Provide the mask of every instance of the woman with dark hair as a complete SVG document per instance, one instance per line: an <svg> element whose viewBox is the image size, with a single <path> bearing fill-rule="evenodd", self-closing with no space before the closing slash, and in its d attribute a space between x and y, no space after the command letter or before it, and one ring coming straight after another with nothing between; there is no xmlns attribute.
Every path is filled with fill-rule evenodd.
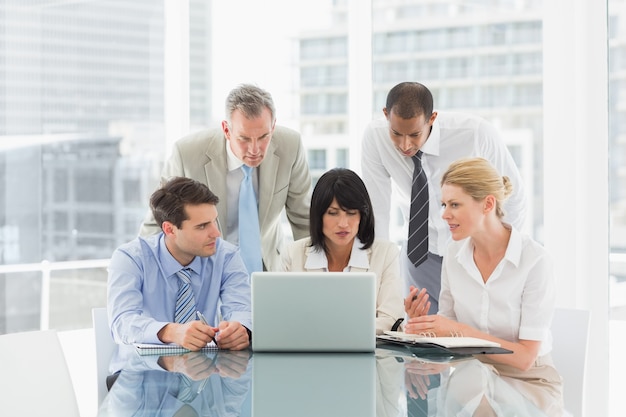
<svg viewBox="0 0 626 417"><path fill-rule="evenodd" d="M328 171L320 177L312 193L310 209L310 237L296 241L289 246L283 256L283 267L284 271L373 272L377 275L376 332L380 334L390 329L398 318L404 317L402 291L402 283L399 273L399 248L391 242L376 240L374 230L374 219L371 201L364 183L356 173L348 169L336 168Z"/></svg>

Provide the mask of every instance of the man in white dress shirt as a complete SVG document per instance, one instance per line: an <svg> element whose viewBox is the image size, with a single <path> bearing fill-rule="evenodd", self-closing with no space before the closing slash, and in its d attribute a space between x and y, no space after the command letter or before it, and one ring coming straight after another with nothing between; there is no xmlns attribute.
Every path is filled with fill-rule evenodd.
<svg viewBox="0 0 626 417"><path fill-rule="evenodd" d="M428 232L428 254L425 261L415 266L407 257L407 240L403 241L401 260L407 295L415 295L419 289L425 288L431 300L430 314L436 314L441 283L441 271L442 257L450 240L450 233L447 223L440 217L441 195L440 184L441 176L452 162L463 157L482 157L490 161L497 170L510 178L515 190L504 206L506 214L504 220L519 229L523 228L527 204L522 180L514 161L499 133L494 127L481 118L467 114L433 111L433 97L428 88L418 82L403 82L392 88L388 94L383 112L385 117L371 122L366 129L362 143L362 175L373 203L377 238L389 239L392 185L397 193L397 201L404 218L403 236L408 236L408 227L414 164L412 158L421 150L422 167L427 177L429 201Z"/></svg>

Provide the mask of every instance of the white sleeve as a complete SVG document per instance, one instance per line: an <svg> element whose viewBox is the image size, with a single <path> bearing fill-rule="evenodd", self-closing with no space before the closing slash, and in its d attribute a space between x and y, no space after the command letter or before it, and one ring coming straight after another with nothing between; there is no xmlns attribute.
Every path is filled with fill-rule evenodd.
<svg viewBox="0 0 626 417"><path fill-rule="evenodd" d="M375 227L375 234L377 238L382 239L389 240L389 231L391 200L391 182L390 175L385 167L381 157L377 141L382 139L376 137L376 131L368 126L365 131L361 147L361 163L362 177L368 191L374 209Z"/></svg>

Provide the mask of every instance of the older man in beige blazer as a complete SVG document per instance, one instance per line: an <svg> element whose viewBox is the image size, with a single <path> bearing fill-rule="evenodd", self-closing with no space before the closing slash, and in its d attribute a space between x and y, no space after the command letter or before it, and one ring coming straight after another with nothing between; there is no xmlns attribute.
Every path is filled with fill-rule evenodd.
<svg viewBox="0 0 626 417"><path fill-rule="evenodd" d="M281 225L281 213L284 208L295 240L309 235L309 212L311 179L300 134L293 130L275 125L275 110L270 94L253 85L242 85L231 91L226 101L227 119L222 122L222 127L202 131L186 136L175 143L171 156L165 163L162 173L162 180L177 176L189 177L206 184L220 199L217 205L219 226L225 240L238 245L237 201L240 177L239 170L233 167L244 164L253 167L256 185L263 266L267 270L281 270L280 255L285 237ZM140 230L141 236L161 231L149 212Z"/></svg>

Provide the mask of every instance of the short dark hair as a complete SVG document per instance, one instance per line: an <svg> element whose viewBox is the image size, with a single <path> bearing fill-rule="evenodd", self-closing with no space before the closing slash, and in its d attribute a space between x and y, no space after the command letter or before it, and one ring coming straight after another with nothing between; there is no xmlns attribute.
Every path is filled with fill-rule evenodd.
<svg viewBox="0 0 626 417"><path fill-rule="evenodd" d="M173 224L178 228L181 228L183 221L188 219L187 213L185 209L185 205L193 205L208 204L217 205L219 198L204 184L192 179L184 177L173 177L167 181L158 189L153 193L150 199L150 205L152 212L157 224L161 227L163 222L167 221Z"/></svg>
<svg viewBox="0 0 626 417"><path fill-rule="evenodd" d="M312 193L310 209L310 230L311 246L319 250L327 250L323 233L323 216L334 198L343 210L358 210L360 214L360 222L357 236L363 244L362 249L367 249L373 244L375 236L374 227L374 215L371 201L365 185L362 180L354 171L343 168L334 168L323 174L317 182Z"/></svg>
<svg viewBox="0 0 626 417"><path fill-rule="evenodd" d="M386 103L386 109L389 114L393 109L393 113L403 119L409 119L423 115L428 120L433 112L433 98L432 94L428 88L422 84L417 82L403 82L393 87L388 93Z"/></svg>

